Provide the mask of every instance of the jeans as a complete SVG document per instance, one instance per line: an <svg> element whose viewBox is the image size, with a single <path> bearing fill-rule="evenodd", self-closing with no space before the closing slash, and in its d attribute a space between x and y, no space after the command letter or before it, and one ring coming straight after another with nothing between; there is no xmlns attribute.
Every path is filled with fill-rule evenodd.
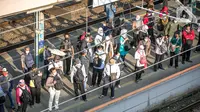
<svg viewBox="0 0 200 112"><path fill-rule="evenodd" d="M78 90L80 90L81 94L84 94L85 93L84 82L79 83L75 82L73 83L74 85L74 89L76 97L77 96L79 96L79 94ZM84 100L86 100L86 95L83 95L82 98Z"/></svg>
<svg viewBox="0 0 200 112"><path fill-rule="evenodd" d="M12 94L12 91L7 91L7 93L6 93L8 97L11 104L11 108L12 108L16 107L14 106L14 102Z"/></svg>
<svg viewBox="0 0 200 112"><path fill-rule="evenodd" d="M48 91L49 91L50 95L49 102L49 110L52 111L52 107L54 96L55 98L55 103L54 101L55 107L55 109L58 109L59 108L58 105L60 94L61 91L60 90L56 90L54 87L50 87Z"/></svg>
<svg viewBox="0 0 200 112"><path fill-rule="evenodd" d="M182 62L187 61L189 61L190 60L191 50L188 49L190 49L191 49L192 45L184 44L183 45L183 52L184 50L185 52L186 50L187 52L186 52L182 54ZM188 51L187 50L188 50L190 51Z"/></svg>

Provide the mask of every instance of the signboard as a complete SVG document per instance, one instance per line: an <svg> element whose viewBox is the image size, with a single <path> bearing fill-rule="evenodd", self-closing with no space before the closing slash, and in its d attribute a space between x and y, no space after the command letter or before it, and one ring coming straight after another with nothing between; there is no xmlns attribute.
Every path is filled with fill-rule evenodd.
<svg viewBox="0 0 200 112"><path fill-rule="evenodd" d="M4 16L9 15L15 13L26 11L34 9L43 7L58 3L63 1L65 0L0 0L0 7L2 7L0 11L0 16Z"/></svg>
<svg viewBox="0 0 200 112"><path fill-rule="evenodd" d="M114 2L118 1L120 0L93 0L93 7L97 7L100 6Z"/></svg>

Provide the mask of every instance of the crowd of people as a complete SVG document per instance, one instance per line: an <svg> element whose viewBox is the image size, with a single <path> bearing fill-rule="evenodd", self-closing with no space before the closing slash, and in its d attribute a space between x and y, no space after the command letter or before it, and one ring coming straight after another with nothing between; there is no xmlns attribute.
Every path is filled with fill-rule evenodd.
<svg viewBox="0 0 200 112"><path fill-rule="evenodd" d="M126 64L126 55L131 49L135 49L135 52L133 56L135 60L135 71L140 71L136 73L135 80L136 84L142 79L141 76L144 72L144 68L148 68L148 63L147 58L151 56L155 56L154 67L154 71L160 69L164 70L163 64L159 61L163 61L165 56L171 57L176 56L170 59L169 67L173 67L173 61L175 58L175 68L178 68L179 64L178 63L180 55L180 52L184 52L182 55L182 65L186 62L192 62L190 58L192 44L195 37L194 29L188 24L180 30L180 25L176 19L171 19L166 15L169 15L167 6L164 6L160 12L158 23L155 22L155 16L153 12L147 11L145 16L142 18L138 14L132 23L132 38L128 37L128 32L129 32L122 19L113 20L116 10L115 4L108 4L105 8L107 15L107 21L97 30L97 35L93 37L89 28L78 39L78 45L76 46L71 42L69 33L64 34L64 39L61 44L59 50L65 53L65 56L61 56L57 54L53 54L48 46L45 47L43 54L44 65L49 66L44 68L44 73L35 67L34 58L31 53L29 47L25 47L25 52L21 56L21 64L23 72L28 74L22 79L20 79L18 84L16 87L16 96L17 112L26 112L27 106L34 107L34 103L40 103L41 91L41 87L47 87L49 95L48 110L51 112L53 108L53 101L55 106L55 110L59 111L59 97L64 86L63 77L70 77L70 80L74 87L74 91L76 96L75 100L78 100L80 94L82 94L82 100L87 102L86 92L88 88L100 87L101 85L105 85L102 90L102 94L98 98L102 98L106 96L110 87L111 91L110 97L112 100L115 96L115 87L121 88L120 83L121 72ZM5 95L9 97L11 108L15 110L15 102L12 95L13 86L13 82L8 80L12 78L6 68L0 67L0 82L8 81L0 86L0 111L4 112ZM154 6L149 1L148 9L154 10ZM154 28L156 28L161 32L156 37ZM74 55L75 51L80 51L80 55ZM199 47L195 50L199 52ZM200 26L198 31L200 33ZM115 36L120 35L119 38ZM63 61L62 58L66 58ZM91 46L95 45L94 48Z"/></svg>

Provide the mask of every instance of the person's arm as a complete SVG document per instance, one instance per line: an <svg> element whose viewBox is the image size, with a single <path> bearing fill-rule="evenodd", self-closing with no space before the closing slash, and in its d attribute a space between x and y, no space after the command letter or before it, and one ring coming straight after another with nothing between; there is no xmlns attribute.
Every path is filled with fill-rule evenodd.
<svg viewBox="0 0 200 112"><path fill-rule="evenodd" d="M195 33L193 29L191 32L191 34L190 39L193 40L195 39Z"/></svg>
<svg viewBox="0 0 200 112"><path fill-rule="evenodd" d="M168 33L170 25L170 21L166 26L166 28L164 30L164 34L167 35L168 35L169 31Z"/></svg>
<svg viewBox="0 0 200 112"><path fill-rule="evenodd" d="M71 81L72 84L73 82L74 84L73 79L75 72L75 66L73 66L72 71L70 75Z"/></svg>
<svg viewBox="0 0 200 112"><path fill-rule="evenodd" d="M162 45L162 44L164 40L163 37L161 41L158 40L160 39L156 39L156 42L159 46Z"/></svg>
<svg viewBox="0 0 200 112"><path fill-rule="evenodd" d="M49 87L50 87L54 86L53 77L48 77L46 82L46 86Z"/></svg>
<svg viewBox="0 0 200 112"><path fill-rule="evenodd" d="M84 81L86 81L87 75L85 70L85 66L83 64L81 69L83 73L84 79Z"/></svg>
<svg viewBox="0 0 200 112"><path fill-rule="evenodd" d="M23 53L21 56L21 65L23 70L26 69L25 60L25 55Z"/></svg>

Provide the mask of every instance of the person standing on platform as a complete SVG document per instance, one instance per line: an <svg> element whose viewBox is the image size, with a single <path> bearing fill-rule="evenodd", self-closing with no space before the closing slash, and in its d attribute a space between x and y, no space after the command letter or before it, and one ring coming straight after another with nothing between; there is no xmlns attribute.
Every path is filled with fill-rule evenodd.
<svg viewBox="0 0 200 112"><path fill-rule="evenodd" d="M15 109L14 100L12 95L13 85L13 81L11 80L12 76L7 70L6 68L2 68L2 70L0 70L1 74L0 72L0 82L2 82L2 83L6 81L7 82L1 85L1 86L3 90L3 91L8 97L10 102L10 106L12 109L13 111Z"/></svg>
<svg viewBox="0 0 200 112"><path fill-rule="evenodd" d="M115 58L115 63L118 64L118 65L120 69L120 71L122 71L122 67L124 63L121 57L120 58L120 53L118 51L113 58L114 60ZM119 88L121 88L120 84L120 80L118 80L117 82L116 80L115 86Z"/></svg>
<svg viewBox="0 0 200 112"><path fill-rule="evenodd" d="M127 30L126 29L122 29L121 32L120 41L120 45L119 49L120 55L123 61L125 61L125 57L128 52L127 50L126 52L125 45L126 41L130 40L129 39L127 36Z"/></svg>
<svg viewBox="0 0 200 112"><path fill-rule="evenodd" d="M162 63L158 63L159 62L163 60L164 59L164 55L167 51L168 49L167 45L168 45L167 41L168 43L168 39L165 37L168 37L161 34L157 37L156 42L156 46L155 53L156 55L155 60L154 71L156 72L158 68L164 70L165 70L162 65ZM158 64L156 64L157 62Z"/></svg>
<svg viewBox="0 0 200 112"><path fill-rule="evenodd" d="M150 12L147 11L145 17L144 15L143 21L144 25L147 25L148 27L148 33L150 36L151 41L154 45L155 43L154 31L153 26L154 28L154 14Z"/></svg>
<svg viewBox="0 0 200 112"><path fill-rule="evenodd" d="M195 33L193 29L191 29L190 25L187 25L186 29L184 29L182 33L183 45L183 52L184 52L186 53L183 53L182 58L182 64L185 64L185 61L189 62L193 62L190 60L191 50L189 49L191 49L193 42L193 41L195 38Z"/></svg>
<svg viewBox="0 0 200 112"><path fill-rule="evenodd" d="M50 95L49 100L49 112L53 111L52 110L53 100L55 101L54 105L55 105L55 110L59 111L59 107L58 102L59 104L59 99L61 91L62 87L63 89L62 79L60 75L57 71L56 68L51 68L51 73L49 77L47 78L46 85L48 87L48 91ZM55 97L55 100L54 99Z"/></svg>
<svg viewBox="0 0 200 112"><path fill-rule="evenodd" d="M197 46L198 46L195 51L195 52L200 51L200 23L197 31L199 32L199 36Z"/></svg>
<svg viewBox="0 0 200 112"><path fill-rule="evenodd" d="M32 68L32 73L30 73L30 79L31 77L30 84L30 88L32 95L32 100L31 105L34 105L35 100L37 104L40 103L41 88L42 74L38 69L37 71L37 69L34 65Z"/></svg>
<svg viewBox="0 0 200 112"><path fill-rule="evenodd" d="M134 47L137 47L139 42L139 31L142 30L143 21L142 20L139 14L138 16L137 14L136 18L135 22L134 20L132 24L133 34L133 41L132 42Z"/></svg>
<svg viewBox="0 0 200 112"><path fill-rule="evenodd" d="M90 64L90 60L88 56L87 55L87 51L85 48L85 51L84 49L80 58L81 64L84 65L86 74L87 74L86 80L84 82L84 87L86 92L87 88L86 90L86 84L88 83L86 83L89 77L90 79L91 77L89 73Z"/></svg>
<svg viewBox="0 0 200 112"><path fill-rule="evenodd" d="M50 51L48 46L46 46L43 53L44 63L44 65L47 65L51 62L52 58L53 60L52 55ZM47 79L49 75L48 66L44 68L46 69L44 70L46 74L46 79Z"/></svg>
<svg viewBox="0 0 200 112"><path fill-rule="evenodd" d="M34 59L31 53L30 52L30 48L28 47L25 48L25 52L26 53L22 54L21 58L21 62L22 68L24 72L25 73L29 72L34 64ZM24 79L27 86L28 85L29 85L30 78L29 75L25 75Z"/></svg>
<svg viewBox="0 0 200 112"><path fill-rule="evenodd" d="M164 35L169 35L169 40L170 42L171 38L173 38L174 34L174 32L178 31L179 27L179 25L176 19L173 20L169 22L168 23L166 26L164 30Z"/></svg>
<svg viewBox="0 0 200 112"><path fill-rule="evenodd" d="M173 60L175 57L175 68L178 68L178 55L179 54L181 49L182 43L182 38L181 40L180 36L178 32L175 32L175 36L171 39L170 44L170 57L175 56L173 55L177 55L177 56L176 56L172 58L170 58L170 67L174 66L173 65Z"/></svg>
<svg viewBox="0 0 200 112"><path fill-rule="evenodd" d="M77 57L75 60L75 65L73 67L71 74L71 81L74 85L74 89L76 97L80 95L79 94L78 90L80 90L81 94L84 94L85 93L84 82L86 81L87 75L85 71L85 68L83 64L81 64L81 62ZM83 95L82 98L82 100L87 101L86 95ZM78 99L77 97L76 100Z"/></svg>
<svg viewBox="0 0 200 112"><path fill-rule="evenodd" d="M16 100L18 107L17 112L26 112L27 106L31 103L32 99L31 93L29 87L26 85L24 80L22 78L19 82L18 86L17 84L16 93Z"/></svg>
<svg viewBox="0 0 200 112"><path fill-rule="evenodd" d="M104 62L96 52L94 57L93 64L93 68L92 83L93 88L96 84L96 80L98 76L97 85L98 86L100 86L101 80L102 80L103 72L105 64Z"/></svg>
<svg viewBox="0 0 200 112"><path fill-rule="evenodd" d="M110 59L109 63L105 65L107 66L105 67L104 72L104 84L105 84L111 83L112 84L104 86L102 92L102 96L101 94L99 98L104 98L102 97L107 96L107 94L109 86L110 86L111 92L111 97L109 98L113 99L114 97L114 92L115 86L115 82L113 83L110 82L112 82L116 80L120 77L120 69L118 65L118 64L115 63L115 59Z"/></svg>
<svg viewBox="0 0 200 112"><path fill-rule="evenodd" d="M2 88L0 84L0 112L5 112L4 105L6 98L5 97L5 93L4 93Z"/></svg>
<svg viewBox="0 0 200 112"><path fill-rule="evenodd" d="M135 69L137 71L147 67L147 63L146 56L144 49L144 46L142 45L140 45L135 53L136 64ZM137 83L140 79L141 81L141 74L145 72L143 70L136 73L135 82Z"/></svg>
<svg viewBox="0 0 200 112"><path fill-rule="evenodd" d="M66 57L69 57L64 60L64 70L65 74L69 75L70 74L71 62L74 56L74 49L70 39L70 35L68 33L64 34L65 39L62 43L61 48L65 48L60 51L64 51L66 54L65 58Z"/></svg>
<svg viewBox="0 0 200 112"><path fill-rule="evenodd" d="M116 11L116 7L114 3L109 3L111 4L107 4L105 7L107 18L107 20L109 24L109 26L113 27L114 25L113 24L113 20L115 16Z"/></svg>

